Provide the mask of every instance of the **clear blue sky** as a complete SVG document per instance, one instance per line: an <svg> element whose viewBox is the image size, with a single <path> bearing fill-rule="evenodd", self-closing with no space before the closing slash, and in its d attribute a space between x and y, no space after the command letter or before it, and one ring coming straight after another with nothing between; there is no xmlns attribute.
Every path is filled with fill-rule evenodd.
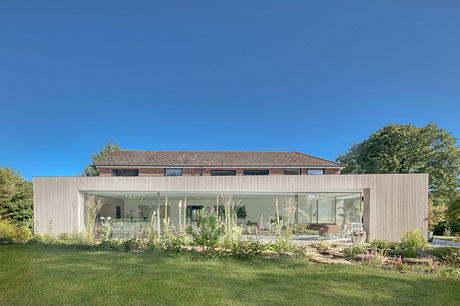
<svg viewBox="0 0 460 306"><path fill-rule="evenodd" d="M92 152L109 140L118 141L122 148L162 150L295 150L334 160L336 156L388 123L410 123L420 126L433 121L460 137L460 1L368 1L115 1L0 1L0 165L18 169L28 180L35 176L71 176L81 171Z"/></svg>

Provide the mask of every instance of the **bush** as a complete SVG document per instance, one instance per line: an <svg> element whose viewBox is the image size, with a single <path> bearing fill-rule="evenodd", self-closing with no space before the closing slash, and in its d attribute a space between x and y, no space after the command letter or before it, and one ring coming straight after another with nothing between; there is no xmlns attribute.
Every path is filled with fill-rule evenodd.
<svg viewBox="0 0 460 306"><path fill-rule="evenodd" d="M220 239L223 235L224 231L224 227L220 223L216 214L212 211L209 213L204 209L199 212L199 221L198 225L194 229L191 225L187 228L187 232L193 237L194 244L200 246L206 247L208 250L216 247Z"/></svg>
<svg viewBox="0 0 460 306"><path fill-rule="evenodd" d="M124 240L119 244L122 250L129 252L133 250L134 249L138 248L142 245L141 244L138 238L130 238L125 240Z"/></svg>
<svg viewBox="0 0 460 306"><path fill-rule="evenodd" d="M391 249L399 249L400 247L400 243L386 240L376 239L370 243L371 248L374 249L384 250Z"/></svg>
<svg viewBox="0 0 460 306"><path fill-rule="evenodd" d="M427 252L438 257L442 259L442 260L445 264L453 266L460 267L460 248L450 247L439 247L435 248L432 248L427 250Z"/></svg>
<svg viewBox="0 0 460 306"><path fill-rule="evenodd" d="M175 255L182 253L182 247L188 245L190 245L191 241L191 238L187 234L178 232L180 233L174 234L169 234L166 238L165 236L162 240L163 247L170 251Z"/></svg>
<svg viewBox="0 0 460 306"><path fill-rule="evenodd" d="M0 220L0 243L11 243L26 242L32 237L30 229L24 226L15 224L7 220Z"/></svg>
<svg viewBox="0 0 460 306"><path fill-rule="evenodd" d="M412 232L402 233L402 235L400 247L405 250L405 256L414 258L417 257L417 251L425 249L428 245L428 244L425 238L423 238L422 232L417 229Z"/></svg>
<svg viewBox="0 0 460 306"><path fill-rule="evenodd" d="M352 260L359 254L364 254L367 252L367 248L363 245L362 244L358 244L358 245L349 246L343 250L343 253L347 259Z"/></svg>

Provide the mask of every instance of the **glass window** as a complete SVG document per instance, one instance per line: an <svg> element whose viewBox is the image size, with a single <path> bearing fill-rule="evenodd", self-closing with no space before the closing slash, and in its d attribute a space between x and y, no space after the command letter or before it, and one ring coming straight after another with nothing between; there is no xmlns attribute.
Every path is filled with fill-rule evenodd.
<svg viewBox="0 0 460 306"><path fill-rule="evenodd" d="M284 169L284 175L300 175L300 169Z"/></svg>
<svg viewBox="0 0 460 306"><path fill-rule="evenodd" d="M308 172L306 172L310 175L323 175L324 173L324 169L308 169Z"/></svg>
<svg viewBox="0 0 460 306"><path fill-rule="evenodd" d="M269 175L269 170L244 170L244 175Z"/></svg>
<svg viewBox="0 0 460 306"><path fill-rule="evenodd" d="M211 176L235 176L236 174L236 170L211 170L210 172Z"/></svg>
<svg viewBox="0 0 460 306"><path fill-rule="evenodd" d="M121 206L116 206L116 219L121 219Z"/></svg>
<svg viewBox="0 0 460 306"><path fill-rule="evenodd" d="M112 172L112 176L139 176L139 170L137 169L127 170L129 169L123 169L121 170L113 170Z"/></svg>
<svg viewBox="0 0 460 306"><path fill-rule="evenodd" d="M165 169L165 176L182 176L182 169Z"/></svg>

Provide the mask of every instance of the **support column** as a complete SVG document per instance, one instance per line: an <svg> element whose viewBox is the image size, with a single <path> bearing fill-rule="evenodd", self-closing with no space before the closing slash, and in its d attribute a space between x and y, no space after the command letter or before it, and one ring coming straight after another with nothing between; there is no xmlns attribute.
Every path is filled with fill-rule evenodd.
<svg viewBox="0 0 460 306"><path fill-rule="evenodd" d="M370 189L368 188L364 190L362 196L360 200L361 204L363 207L361 214L362 216L364 231L366 232L367 236L367 240L369 241L373 240L372 231L371 233L370 226ZM362 198L364 198L364 202L363 200Z"/></svg>
<svg viewBox="0 0 460 306"><path fill-rule="evenodd" d="M160 209L160 194L161 193L157 192L157 224L157 235L160 236L161 232L161 226Z"/></svg>

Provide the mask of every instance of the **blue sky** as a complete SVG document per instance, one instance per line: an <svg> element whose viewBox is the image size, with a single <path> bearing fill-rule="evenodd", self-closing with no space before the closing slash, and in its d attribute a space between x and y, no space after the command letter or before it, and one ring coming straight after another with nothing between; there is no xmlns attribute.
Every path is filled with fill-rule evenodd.
<svg viewBox="0 0 460 306"><path fill-rule="evenodd" d="M125 149L180 150L295 150L331 159L385 125L391 123L410 123L420 126L434 120L457 138L460 134L460 1L452 1L203 1L0 1L0 165L18 169L28 180L35 176L72 176L81 171L92 152L108 140L117 141Z"/></svg>

